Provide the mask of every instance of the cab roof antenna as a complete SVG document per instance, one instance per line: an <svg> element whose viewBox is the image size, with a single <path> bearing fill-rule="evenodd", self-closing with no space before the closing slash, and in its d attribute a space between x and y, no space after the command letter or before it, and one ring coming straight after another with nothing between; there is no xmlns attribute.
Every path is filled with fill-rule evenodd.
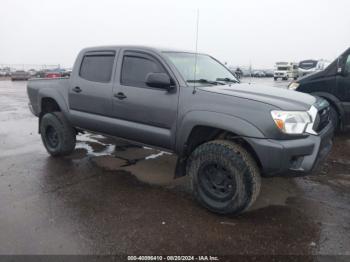
<svg viewBox="0 0 350 262"><path fill-rule="evenodd" d="M198 49L198 39L199 23L199 9L197 9L197 13L196 28L196 32L195 49L195 53L194 70L194 79L193 92L191 93L195 94L196 92L196 82L197 66Z"/></svg>
<svg viewBox="0 0 350 262"><path fill-rule="evenodd" d="M250 70L249 76L250 74L249 85L251 85L252 79L252 64L250 59L249 72Z"/></svg>

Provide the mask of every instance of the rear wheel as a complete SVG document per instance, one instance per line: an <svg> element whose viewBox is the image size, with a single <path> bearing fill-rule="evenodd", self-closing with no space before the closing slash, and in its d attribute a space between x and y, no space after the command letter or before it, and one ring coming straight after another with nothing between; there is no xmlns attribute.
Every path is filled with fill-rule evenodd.
<svg viewBox="0 0 350 262"><path fill-rule="evenodd" d="M230 141L222 140L215 140L201 145L193 151L190 157L188 167L188 173L191 177L193 193L196 199L206 208L214 212L224 214L237 214L245 211L254 203L260 191L260 187L261 181L259 169L255 161L249 153L241 146Z"/></svg>
<svg viewBox="0 0 350 262"><path fill-rule="evenodd" d="M274 81L277 81L277 77L274 77Z"/></svg>
<svg viewBox="0 0 350 262"><path fill-rule="evenodd" d="M45 147L49 154L53 156L62 156L70 154L74 150L76 142L76 133L75 131L64 117L61 112L53 112L51 113L46 113L42 118L40 122L40 127L41 137Z"/></svg>

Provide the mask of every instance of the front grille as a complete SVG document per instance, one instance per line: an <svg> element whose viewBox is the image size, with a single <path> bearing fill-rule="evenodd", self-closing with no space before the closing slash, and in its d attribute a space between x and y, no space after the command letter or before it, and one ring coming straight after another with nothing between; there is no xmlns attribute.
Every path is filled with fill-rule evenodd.
<svg viewBox="0 0 350 262"><path fill-rule="evenodd" d="M329 107L324 107L326 108L321 109L318 113L315 120L314 127L313 129L317 132L319 132L323 130L328 124L330 120L329 115Z"/></svg>

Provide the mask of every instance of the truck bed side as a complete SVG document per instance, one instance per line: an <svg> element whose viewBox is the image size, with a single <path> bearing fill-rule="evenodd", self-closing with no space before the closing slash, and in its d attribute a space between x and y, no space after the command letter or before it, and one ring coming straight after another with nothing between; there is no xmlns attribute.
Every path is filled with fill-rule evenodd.
<svg viewBox="0 0 350 262"><path fill-rule="evenodd" d="M67 114L68 110L68 89L70 85L70 79L66 78L58 78L54 79L35 79L28 81L27 87L27 91L30 102L33 112L37 116L39 116L41 112L41 104L44 98L51 99L55 100L58 105L63 113Z"/></svg>

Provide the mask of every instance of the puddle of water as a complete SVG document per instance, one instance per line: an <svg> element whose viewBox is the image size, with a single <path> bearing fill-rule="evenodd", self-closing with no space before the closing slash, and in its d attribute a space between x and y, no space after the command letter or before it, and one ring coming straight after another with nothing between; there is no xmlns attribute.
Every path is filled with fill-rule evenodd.
<svg viewBox="0 0 350 262"><path fill-rule="evenodd" d="M91 146L87 143L78 143L76 147L77 149L81 149L81 148L86 150L88 156L108 156L112 155L115 150L115 145L106 145L106 149L99 152L94 151L93 147Z"/></svg>
<svg viewBox="0 0 350 262"><path fill-rule="evenodd" d="M153 154L146 157L145 160L154 159L155 159L164 155L172 155L172 154L162 151L156 154Z"/></svg>
<svg viewBox="0 0 350 262"><path fill-rule="evenodd" d="M118 171L122 169L121 167L127 164L127 163L125 160L119 159L109 155L110 156L105 156L95 156L91 158L91 161L97 166L107 171Z"/></svg>

